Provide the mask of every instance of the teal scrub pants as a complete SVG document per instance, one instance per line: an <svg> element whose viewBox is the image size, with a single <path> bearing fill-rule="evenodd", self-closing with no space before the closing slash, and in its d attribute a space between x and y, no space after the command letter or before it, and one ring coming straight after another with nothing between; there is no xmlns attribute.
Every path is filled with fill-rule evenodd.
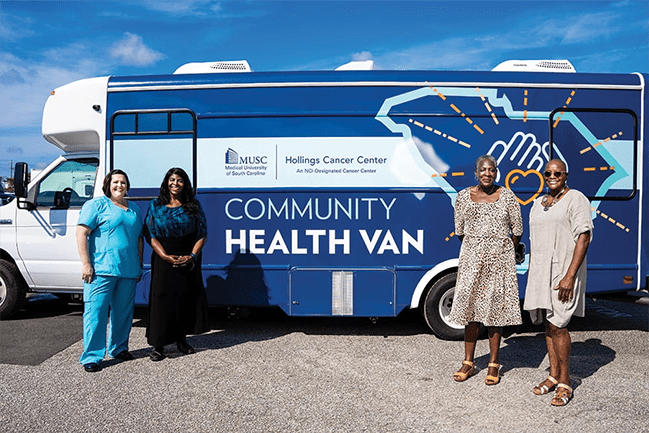
<svg viewBox="0 0 649 433"><path fill-rule="evenodd" d="M135 291L137 279L96 275L91 283L84 283L83 343L84 349L80 359L82 365L89 363L97 363L104 359L107 347L107 327L110 320L110 325L108 329L108 356L113 357L123 351L128 349L128 341L133 319Z"/></svg>

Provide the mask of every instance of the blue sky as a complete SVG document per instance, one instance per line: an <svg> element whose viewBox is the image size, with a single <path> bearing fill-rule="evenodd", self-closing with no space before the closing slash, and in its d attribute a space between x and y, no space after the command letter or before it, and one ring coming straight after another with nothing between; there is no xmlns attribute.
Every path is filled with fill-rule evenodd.
<svg viewBox="0 0 649 433"><path fill-rule="evenodd" d="M649 2L645 1L418 1L414 2L398 1L151 1L0 1L0 176L8 176L11 161L26 161L33 168L42 168L59 154L59 150L41 137L41 116L45 101L51 90L75 80L94 76L159 74L170 73L186 62L247 59L254 71L313 70L330 70L352 60L374 60L376 69L433 69L488 70L507 59L570 59L578 72L613 73L649 72Z"/></svg>

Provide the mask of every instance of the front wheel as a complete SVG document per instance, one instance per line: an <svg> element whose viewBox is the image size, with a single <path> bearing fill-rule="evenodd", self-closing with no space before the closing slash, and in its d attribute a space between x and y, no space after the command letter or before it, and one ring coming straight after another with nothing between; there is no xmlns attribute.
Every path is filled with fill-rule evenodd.
<svg viewBox="0 0 649 433"><path fill-rule="evenodd" d="M21 275L16 266L12 263L4 260L0 260L0 320L6 319L18 312L25 298L26 292L26 288Z"/></svg>
<svg viewBox="0 0 649 433"><path fill-rule="evenodd" d="M454 296L457 273L453 272L442 277L434 282L427 293L423 304L422 311L426 323L435 335L444 340L462 340L464 336L464 326L454 324L449 322L448 318L450 314Z"/></svg>

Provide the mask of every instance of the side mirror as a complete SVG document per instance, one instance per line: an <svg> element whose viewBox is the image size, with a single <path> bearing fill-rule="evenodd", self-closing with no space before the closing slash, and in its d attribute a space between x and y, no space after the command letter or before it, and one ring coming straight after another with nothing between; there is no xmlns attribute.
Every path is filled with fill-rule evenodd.
<svg viewBox="0 0 649 433"><path fill-rule="evenodd" d="M14 179L14 192L16 197L21 198L26 198L28 191L28 185L29 181L28 176L28 164L23 162L19 162L15 164Z"/></svg>
<svg viewBox="0 0 649 433"><path fill-rule="evenodd" d="M18 209L26 209L31 211L37 207L34 204L24 199L28 197L29 172L27 163L19 162L15 164L14 179L14 193L16 197L17 205Z"/></svg>

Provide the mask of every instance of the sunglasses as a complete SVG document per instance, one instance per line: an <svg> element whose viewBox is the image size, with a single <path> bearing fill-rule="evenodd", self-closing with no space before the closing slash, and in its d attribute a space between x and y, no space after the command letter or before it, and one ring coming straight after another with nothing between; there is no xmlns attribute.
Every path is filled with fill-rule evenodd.
<svg viewBox="0 0 649 433"><path fill-rule="evenodd" d="M565 174L567 174L567 172L556 171L558 172L545 171L544 174L545 177L550 177L554 174L555 177L558 178Z"/></svg>

